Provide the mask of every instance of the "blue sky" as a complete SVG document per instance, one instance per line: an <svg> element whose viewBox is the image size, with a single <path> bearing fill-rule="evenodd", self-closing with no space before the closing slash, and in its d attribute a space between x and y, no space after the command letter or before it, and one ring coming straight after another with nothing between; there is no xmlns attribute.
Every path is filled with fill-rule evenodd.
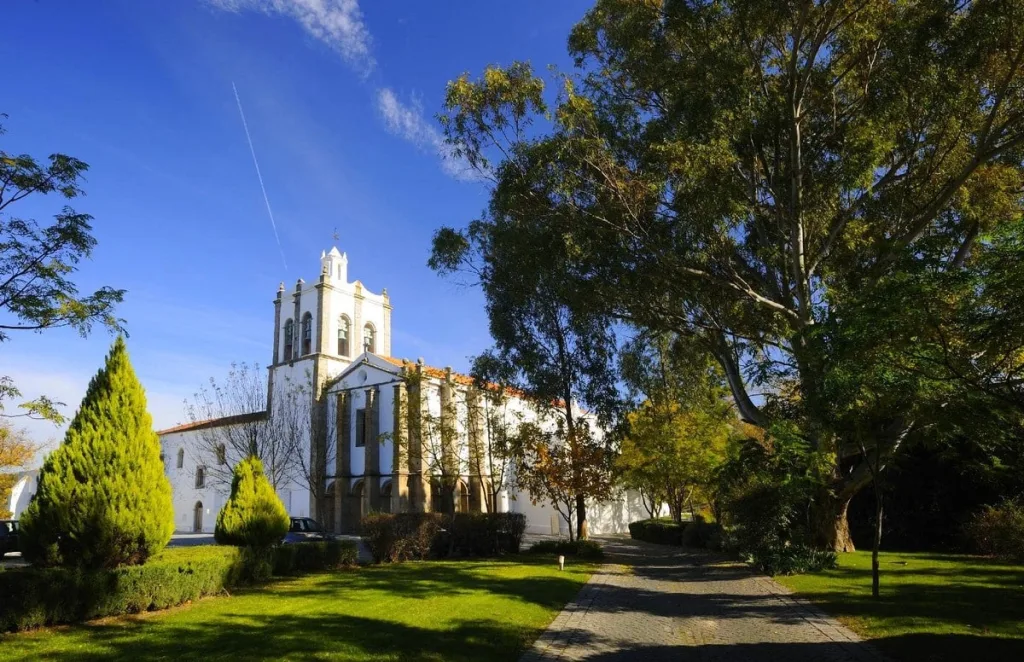
<svg viewBox="0 0 1024 662"><path fill-rule="evenodd" d="M268 363L271 353L273 299L279 283L317 277L320 252L334 244L349 254L349 274L375 292L387 286L393 305L393 354L465 370L470 357L490 345L481 295L435 276L425 265L432 231L443 224L464 225L483 209L488 195L483 185L467 180L438 154L439 129L434 116L441 108L446 82L463 72L478 74L484 66L526 59L539 69L550 62L568 68L565 44L569 29L584 14L589 2L537 0L513 2L378 0L199 0L84 3L72 0L27 0L4 5L5 92L0 111L8 114L2 150L41 157L58 150L89 162L85 196L73 206L93 215L98 248L76 278L83 291L105 284L129 290L119 314L127 320L130 353L148 394L156 425L161 428L183 420L182 401L211 377L222 377L232 361ZM67 330L13 336L2 348L2 373L12 375L27 397L47 393L64 400L71 415L112 340L101 330L85 340ZM275 241L233 95L232 82L237 86L278 228L281 250ZM57 198L43 198L10 207L13 214L45 221L62 205ZM38 441L59 440L60 429L32 422L28 430Z"/></svg>

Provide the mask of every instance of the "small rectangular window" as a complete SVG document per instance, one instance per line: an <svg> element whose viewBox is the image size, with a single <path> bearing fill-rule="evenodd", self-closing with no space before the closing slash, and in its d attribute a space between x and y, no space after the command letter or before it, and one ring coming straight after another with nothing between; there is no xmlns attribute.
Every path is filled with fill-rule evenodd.
<svg viewBox="0 0 1024 662"><path fill-rule="evenodd" d="M355 447L364 447L366 443L365 436L366 431L365 428L365 408L360 408L356 410L356 424Z"/></svg>

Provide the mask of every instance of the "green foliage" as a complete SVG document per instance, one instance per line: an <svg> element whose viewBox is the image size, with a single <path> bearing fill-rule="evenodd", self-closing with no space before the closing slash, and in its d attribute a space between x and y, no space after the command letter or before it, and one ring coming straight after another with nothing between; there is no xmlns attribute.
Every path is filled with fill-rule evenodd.
<svg viewBox="0 0 1024 662"><path fill-rule="evenodd" d="M165 609L219 593L261 577L263 571L250 566L254 559L247 549L218 546L198 546L165 550L144 565L101 570L89 570L77 568L20 568L0 573L0 594L6 596L0 602L0 631L25 629L62 623L70 623L103 617ZM356 564L357 550L353 542L329 541L301 543L279 547L272 551L274 575L290 575L335 569Z"/></svg>
<svg viewBox="0 0 1024 662"><path fill-rule="evenodd" d="M1019 562L1024 562L1024 499L1008 499L997 506L987 506L972 519L964 529L969 543L977 552Z"/></svg>
<svg viewBox="0 0 1024 662"><path fill-rule="evenodd" d="M55 216L52 224L42 227L34 220L11 215L11 205L30 196L41 197L52 193L69 200L83 193L80 184L89 165L76 158L59 153L50 155L45 164L26 154L16 155L0 150L0 310L6 319L0 327L0 342L7 340L12 330L40 331L53 328L71 327L85 337L96 322L114 331L120 331L122 322L114 316L114 307L123 300L124 291L104 287L89 295L80 296L76 285L70 278L81 260L90 257L97 240L92 236L91 215L77 212L66 204ZM22 414L63 423L57 402L43 396L35 400L19 404ZM0 413L5 399L20 397L20 392L8 376L0 375ZM6 132L0 125L0 137Z"/></svg>
<svg viewBox="0 0 1024 662"><path fill-rule="evenodd" d="M683 545L682 538L685 525L670 519L657 518L659 519L649 519L632 522L628 525L631 538L652 543L668 545Z"/></svg>
<svg viewBox="0 0 1024 662"><path fill-rule="evenodd" d="M450 548L454 556L487 557L518 553L527 524L526 515L519 513L456 513L453 518L449 518L444 527L446 532L442 537L440 548L445 550Z"/></svg>
<svg viewBox="0 0 1024 662"><path fill-rule="evenodd" d="M361 519L361 533L369 548L376 563L389 562L401 562L411 560L421 560L429 557L442 528L444 516L438 513L399 513L395 514L373 513Z"/></svg>
<svg viewBox="0 0 1024 662"><path fill-rule="evenodd" d="M264 474L262 464L256 457L251 457L235 465L230 498L218 515L215 530L215 539L219 544L243 546L260 550L265 549L279 542L288 531L290 519L283 504ZM252 551L263 560L264 567L270 563L260 551Z"/></svg>
<svg viewBox="0 0 1024 662"><path fill-rule="evenodd" d="M781 575L789 575L818 572L836 568L838 563L838 556L835 551L816 549L802 543L790 544L773 543L760 546L749 551L743 555L746 561L762 572L770 576Z"/></svg>
<svg viewBox="0 0 1024 662"><path fill-rule="evenodd" d="M434 248L439 266L481 274L489 309L505 307L507 297L488 288L489 280L504 281L508 254L528 267L530 282L556 282L553 311L632 324L646 331L693 336L720 364L743 420L765 429L790 424L824 463L812 529L820 543L844 548L845 510L850 498L872 482L866 455L883 467L905 442L955 403L981 398L991 411L1021 397L1019 269L1014 269L1020 246L1000 239L1001 231L1022 218L1024 169L1024 70L1015 28L1022 14L1020 2L904 3L875 0L859 3L646 2L598 0L569 35L576 75L559 77L560 94L546 108L543 82L526 64L487 68L478 79L465 75L449 84L444 125L447 137L493 183L487 212L455 237L443 230Z"/></svg>
<svg viewBox="0 0 1024 662"><path fill-rule="evenodd" d="M131 366L123 338L118 338L107 356L105 365L94 377L60 447L48 455L41 470L37 493L21 518L21 545L26 558L39 566L63 565L90 568L108 568L142 563L165 546L174 530L171 491L160 456L160 444L147 409L144 391Z"/></svg>
<svg viewBox="0 0 1024 662"><path fill-rule="evenodd" d="M358 562L358 549L356 543L349 541L339 541L331 540L279 545L273 549L273 575L279 576L300 574L355 566Z"/></svg>
<svg viewBox="0 0 1024 662"><path fill-rule="evenodd" d="M721 551L723 544L723 531L720 524L706 521L702 516L698 515L695 519L687 523L683 529L681 542L684 546L693 548L708 549L715 551Z"/></svg>
<svg viewBox="0 0 1024 662"><path fill-rule="evenodd" d="M375 513L362 518L361 530L376 563L399 562L451 555L455 557L496 556L518 553L526 526L526 517L519 513L456 513L452 516L436 513L401 513L395 514Z"/></svg>
<svg viewBox="0 0 1024 662"><path fill-rule="evenodd" d="M604 558L604 549L598 542L591 540L545 540L532 544L528 551L530 554L559 555L574 556L581 559L599 560Z"/></svg>
<svg viewBox="0 0 1024 662"><path fill-rule="evenodd" d="M0 630L14 630L166 608L220 592L238 583L244 573L242 556L238 550L218 547L198 547L167 551L144 565L102 570L90 570L78 568L26 568L10 570L0 575L0 593L5 596L0 602Z"/></svg>

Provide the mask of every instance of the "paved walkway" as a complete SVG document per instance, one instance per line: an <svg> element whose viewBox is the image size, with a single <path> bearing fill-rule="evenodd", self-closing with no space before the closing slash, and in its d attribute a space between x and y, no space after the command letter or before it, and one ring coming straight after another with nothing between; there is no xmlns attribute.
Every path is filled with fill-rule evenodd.
<svg viewBox="0 0 1024 662"><path fill-rule="evenodd" d="M713 556L618 538L602 539L610 558L522 658L520 662L574 660L659 662L663 660L838 662L878 662L882 658L852 632L805 601L793 598L786 589L768 578L754 575L743 565Z"/></svg>

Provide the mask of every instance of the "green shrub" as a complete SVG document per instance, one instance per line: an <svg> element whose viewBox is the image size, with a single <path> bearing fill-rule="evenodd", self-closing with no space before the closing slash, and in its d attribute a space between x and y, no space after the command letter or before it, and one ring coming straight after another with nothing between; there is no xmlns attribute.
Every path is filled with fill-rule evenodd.
<svg viewBox="0 0 1024 662"><path fill-rule="evenodd" d="M629 523L629 529L631 538L652 543L670 545L681 545L684 526L670 519L647 519Z"/></svg>
<svg viewBox="0 0 1024 662"><path fill-rule="evenodd" d="M336 569L342 567L355 565L359 557L356 543L348 541L319 541L277 546L274 550L273 575L288 575Z"/></svg>
<svg viewBox="0 0 1024 662"><path fill-rule="evenodd" d="M771 576L799 574L837 568L837 553L831 550L823 550L815 549L805 544L786 544L766 545L749 550L743 554L745 560L763 573Z"/></svg>
<svg viewBox="0 0 1024 662"><path fill-rule="evenodd" d="M428 558L438 539L441 532L444 516L438 513L401 513L395 514L375 513L364 517L361 522L362 534L370 550L375 562L398 562Z"/></svg>
<svg viewBox="0 0 1024 662"><path fill-rule="evenodd" d="M443 529L435 547L439 556L448 555L449 549L454 556L498 556L511 553L518 553L526 526L526 516L520 513L456 513L452 518L446 517L442 525Z"/></svg>
<svg viewBox="0 0 1024 662"><path fill-rule="evenodd" d="M511 553L518 553L526 525L526 517L519 513L457 513L452 517L438 513L404 513L394 514L376 513L364 517L361 523L362 534L376 562L398 562L436 557L496 556Z"/></svg>
<svg viewBox="0 0 1024 662"><path fill-rule="evenodd" d="M166 550L144 565L92 570L73 568L15 568L0 573L0 632L167 608L215 594L265 575L264 569L248 567L253 562L252 549L224 546L201 546ZM356 563L356 544L346 541L329 541L284 545L268 551L275 576L334 569ZM255 560L263 565L269 561L266 556Z"/></svg>
<svg viewBox="0 0 1024 662"><path fill-rule="evenodd" d="M988 506L974 516L965 529L969 544L979 553L1016 561L1024 561L1024 499L1005 500L998 506Z"/></svg>
<svg viewBox="0 0 1024 662"><path fill-rule="evenodd" d="M604 552L602 546L595 541L589 540L545 540L533 544L529 549L529 554L545 554L575 556L584 559L604 559Z"/></svg>
<svg viewBox="0 0 1024 662"><path fill-rule="evenodd" d="M687 547L717 550L721 550L722 533L720 524L706 521L704 517L698 515L694 520L686 524L682 533L682 544Z"/></svg>
<svg viewBox="0 0 1024 662"><path fill-rule="evenodd" d="M131 366L123 339L118 337L106 358L105 364L93 378L59 448L47 456L40 473L37 493L20 519L20 543L25 558L38 566L62 565L92 569L141 564L166 546L174 527L171 491L160 456L160 444L147 411L145 393Z"/></svg>
<svg viewBox="0 0 1024 662"><path fill-rule="evenodd" d="M237 549L221 547L198 547L178 550L157 556L145 565L127 566L114 569L52 568L17 568L0 574L0 630L15 630L59 623L75 622L100 617L167 608L219 592L240 582L244 574L242 553Z"/></svg>
<svg viewBox="0 0 1024 662"><path fill-rule="evenodd" d="M231 492L229 499L218 515L215 530L215 539L220 544L250 547L259 550L266 549L279 542L288 532L290 521L287 511L264 474L262 463L255 457L250 457L236 465L233 472ZM260 551L253 551L253 559L260 562L256 566L265 565L268 573L273 561Z"/></svg>

